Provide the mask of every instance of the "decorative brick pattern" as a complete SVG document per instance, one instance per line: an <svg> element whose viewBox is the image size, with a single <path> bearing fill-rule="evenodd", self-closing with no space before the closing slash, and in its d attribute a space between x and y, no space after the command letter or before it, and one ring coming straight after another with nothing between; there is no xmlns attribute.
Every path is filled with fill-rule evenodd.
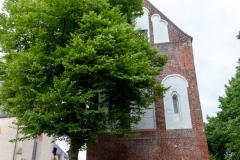
<svg viewBox="0 0 240 160"><path fill-rule="evenodd" d="M144 2L145 7L149 10L149 16L155 14L159 14L162 19L168 22L169 37L170 41L169 43L154 44L154 46L158 48L160 54L167 54L169 59L163 71L156 79L157 82L161 83L166 76L173 74L179 74L186 78L188 82L188 94L192 125L192 129L182 129L166 130L166 126L165 119L163 99L158 99L155 103L156 125L156 129L148 130L140 130L140 136L132 140L116 138L115 136L103 135L99 136L99 142L88 146L87 160L209 160L209 156L206 138L204 129L199 96L196 77L192 45L192 38L183 32L164 15L159 11L149 2L146 0ZM150 19L150 38L153 42L152 24Z"/></svg>

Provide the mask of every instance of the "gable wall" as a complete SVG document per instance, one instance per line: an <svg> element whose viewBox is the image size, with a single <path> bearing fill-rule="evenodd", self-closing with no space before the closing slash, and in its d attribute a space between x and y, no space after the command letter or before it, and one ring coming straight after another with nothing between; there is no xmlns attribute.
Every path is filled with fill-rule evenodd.
<svg viewBox="0 0 240 160"><path fill-rule="evenodd" d="M164 78L170 75L177 74L181 75L187 80L188 84L188 95L190 111L192 125L192 129L182 129L168 130L165 121L165 117L164 104L163 99L158 99L156 103L156 117L158 117L156 123L158 127L158 132L161 133L161 137L158 142L159 149L156 151L156 155L165 157L167 159L180 159L179 157L186 159L196 159L193 157L197 157L200 159L209 159L208 149L206 139L203 123L202 115L199 96L196 76L194 64L193 50L192 49L191 41L185 41L187 42L170 43L164 44L160 44L156 45L159 49L160 52L168 55L168 62L164 68L163 72L157 78L157 80L160 84Z"/></svg>
<svg viewBox="0 0 240 160"><path fill-rule="evenodd" d="M154 14L159 14L161 18L168 23L169 41L166 43L152 44L158 48L160 54L164 53L168 55L168 62L161 73L156 79L157 83L162 83L162 80L169 75L178 74L184 77L188 83L188 91L189 105L192 127L189 129L167 129L165 118L164 102L162 98L155 101L155 105L156 129L146 129L140 130L140 136L134 140L120 139L113 136L105 135L101 135L97 144L94 144L88 147L87 158L89 160L184 160L195 160L196 158L200 160L209 160L209 156L206 138L203 123L196 77L192 44L192 38L183 32L164 15L153 6L146 0L144 3L149 12L150 17L149 20L150 39L153 43L153 35L151 17Z"/></svg>
<svg viewBox="0 0 240 160"><path fill-rule="evenodd" d="M154 6L148 1L146 0L144 1L144 5L149 11L150 19L149 17L150 28L150 32L151 42L153 42L154 41L153 36L153 28L151 18L152 15L157 14L161 17L161 19L167 22L168 24L169 40L171 42L183 42L188 41L192 39L192 37L191 37L185 33L180 29L172 22L162 13Z"/></svg>
<svg viewBox="0 0 240 160"><path fill-rule="evenodd" d="M192 129L173 129L167 130L165 119L164 103L162 99L158 99L155 104L156 129L149 129L141 130L139 137L133 140L127 140L119 139L115 137L107 135L101 135L97 145L90 146L86 156L88 160L154 160L159 160L163 159L170 160L195 160L197 156L199 160L209 160L208 148L204 129L197 85L192 50L189 42L183 42L181 43L170 43L158 45L160 51L168 55L169 59L162 73L157 78L157 80L160 84L166 76L173 74L179 74L186 78L188 82L188 94L192 125Z"/></svg>

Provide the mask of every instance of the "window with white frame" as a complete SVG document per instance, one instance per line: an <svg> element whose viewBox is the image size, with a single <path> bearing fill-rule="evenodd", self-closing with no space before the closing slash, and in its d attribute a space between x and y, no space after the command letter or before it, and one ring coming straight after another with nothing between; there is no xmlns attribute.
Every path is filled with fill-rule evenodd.
<svg viewBox="0 0 240 160"><path fill-rule="evenodd" d="M169 87L169 89L165 92L164 99L164 109L165 115L166 129L188 129L192 128L190 109L188 96L188 92L187 87L188 89L188 83L186 79L182 76L177 74L173 74L168 76L163 79L162 83L165 87Z"/></svg>

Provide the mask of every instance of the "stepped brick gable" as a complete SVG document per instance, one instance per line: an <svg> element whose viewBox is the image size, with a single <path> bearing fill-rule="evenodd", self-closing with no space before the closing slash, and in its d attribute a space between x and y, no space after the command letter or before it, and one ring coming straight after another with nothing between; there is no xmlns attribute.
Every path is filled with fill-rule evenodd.
<svg viewBox="0 0 240 160"><path fill-rule="evenodd" d="M87 160L209 160L209 156L206 138L204 128L201 109L196 77L192 44L192 38L181 30L155 7L148 0L144 0L144 15L140 18L136 20L137 24L135 27L144 29L148 32L148 36L153 46L157 47L161 55L163 53L168 55L168 62L163 71L155 80L167 87L171 87L165 94L164 98L155 101L152 110L146 112L148 115L143 118L137 127L140 131L140 136L134 139L120 139L113 136L105 135L101 135L97 144L94 144L88 147L87 156Z"/></svg>

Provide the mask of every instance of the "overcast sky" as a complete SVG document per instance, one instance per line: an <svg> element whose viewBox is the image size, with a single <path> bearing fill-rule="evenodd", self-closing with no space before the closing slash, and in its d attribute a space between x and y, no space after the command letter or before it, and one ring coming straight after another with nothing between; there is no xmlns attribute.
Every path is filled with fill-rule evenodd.
<svg viewBox="0 0 240 160"><path fill-rule="evenodd" d="M235 73L235 69L237 65L237 61L240 56L240 40L236 40L236 36L240 30L240 0L148 0L153 4L174 23L182 30L189 35L193 37L193 46L197 78L204 121L206 121L206 115L215 116L219 106L218 97L224 95L224 85L228 83L228 81ZM79 156L80 160L86 159L84 153ZM0 0L1 4L4 0Z"/></svg>
<svg viewBox="0 0 240 160"><path fill-rule="evenodd" d="M174 23L182 30L189 35L193 37L193 47L198 85L203 116L204 121L206 122L206 115L215 116L219 106L218 99L219 96L224 96L224 85L228 84L228 80L235 75L235 69L237 65L237 61L240 56L240 40L236 40L236 36L240 30L240 12L239 8L240 4L240 0L203 0L199 1L195 0L148 0L153 4Z"/></svg>

